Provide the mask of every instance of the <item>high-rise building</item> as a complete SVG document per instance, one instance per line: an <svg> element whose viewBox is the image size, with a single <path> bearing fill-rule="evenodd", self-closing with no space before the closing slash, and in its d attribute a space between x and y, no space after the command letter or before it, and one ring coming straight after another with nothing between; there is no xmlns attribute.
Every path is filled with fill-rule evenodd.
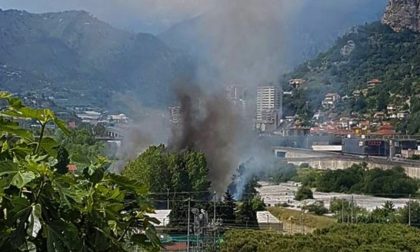
<svg viewBox="0 0 420 252"><path fill-rule="evenodd" d="M258 86L257 91L257 99L256 122L256 129L263 131L267 131L274 130L278 127L280 120L282 116L282 92L280 87L275 85L270 84L268 85L262 85Z"/></svg>
<svg viewBox="0 0 420 252"><path fill-rule="evenodd" d="M170 107L169 108L169 118L171 123L174 124L180 124L181 122L181 107L179 106L172 106Z"/></svg>

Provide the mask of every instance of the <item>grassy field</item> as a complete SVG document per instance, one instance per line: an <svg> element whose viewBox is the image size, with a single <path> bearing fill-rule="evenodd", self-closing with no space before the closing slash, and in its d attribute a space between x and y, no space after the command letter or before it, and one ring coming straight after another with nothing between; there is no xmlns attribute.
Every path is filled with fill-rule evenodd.
<svg viewBox="0 0 420 252"><path fill-rule="evenodd" d="M311 232L316 229L320 229L330 227L336 223L336 219L331 217L321 216L316 215L308 213L304 213L300 211L279 207L271 207L267 209L275 216L284 223L284 227L285 231L290 231L290 233L302 232L299 228L303 225L306 230L304 230L304 233ZM294 232L289 230L296 230Z"/></svg>

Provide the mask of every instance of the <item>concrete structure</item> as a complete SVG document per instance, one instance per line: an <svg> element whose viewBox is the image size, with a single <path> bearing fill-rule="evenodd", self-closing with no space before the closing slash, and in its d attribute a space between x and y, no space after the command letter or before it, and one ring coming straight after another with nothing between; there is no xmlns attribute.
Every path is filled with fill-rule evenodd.
<svg viewBox="0 0 420 252"><path fill-rule="evenodd" d="M395 159L390 160L386 157L368 157L356 155L346 155L329 152L317 152L309 150L280 147L273 147L273 154L282 162L288 162L299 166L304 164L316 169L324 170L328 169L333 170L346 169L350 167L354 164L366 163L368 168L371 169L378 168L386 170L398 166L402 167L407 175L410 177L420 179L420 161L410 160Z"/></svg>
<svg viewBox="0 0 420 252"><path fill-rule="evenodd" d="M280 120L282 116L282 93L281 88L275 85L262 85L257 88L257 98L256 121L256 129L263 132L275 130L278 126Z"/></svg>
<svg viewBox="0 0 420 252"><path fill-rule="evenodd" d="M312 145L312 149L315 151L319 151L336 152L341 152L342 150L342 145Z"/></svg>
<svg viewBox="0 0 420 252"><path fill-rule="evenodd" d="M256 212L258 225L260 229L267 230L271 230L281 232L283 231L283 223L282 223L273 215L268 211L258 211Z"/></svg>

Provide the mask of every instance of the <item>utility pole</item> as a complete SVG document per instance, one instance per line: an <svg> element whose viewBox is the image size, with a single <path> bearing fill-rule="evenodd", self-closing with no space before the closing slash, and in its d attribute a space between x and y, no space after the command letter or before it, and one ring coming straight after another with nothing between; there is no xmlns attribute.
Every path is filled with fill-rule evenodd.
<svg viewBox="0 0 420 252"><path fill-rule="evenodd" d="M214 191L214 195L213 208L214 212L213 210L213 248L216 248L216 227L217 229L216 224L216 191Z"/></svg>
<svg viewBox="0 0 420 252"><path fill-rule="evenodd" d="M341 220L343 224L344 222L344 199L342 199L342 203L341 206L342 206L341 209L342 207L341 214Z"/></svg>
<svg viewBox="0 0 420 252"><path fill-rule="evenodd" d="M214 212L213 210L213 221L215 225L216 219L216 193L214 190L214 195L213 208Z"/></svg>
<svg viewBox="0 0 420 252"><path fill-rule="evenodd" d="M411 201L410 203L411 199L411 194L409 195L408 208L408 225L411 226Z"/></svg>
<svg viewBox="0 0 420 252"><path fill-rule="evenodd" d="M188 210L187 219L188 217L187 224L187 252L191 251L190 250L190 210L191 212L190 206L191 208L190 203L190 196L188 199Z"/></svg>
<svg viewBox="0 0 420 252"><path fill-rule="evenodd" d="M351 216L350 223L353 224L354 209L353 195L351 195Z"/></svg>
<svg viewBox="0 0 420 252"><path fill-rule="evenodd" d="M300 219L301 229L301 233L304 234L303 218L303 211L301 211Z"/></svg>
<svg viewBox="0 0 420 252"><path fill-rule="evenodd" d="M167 209L170 209L169 204L169 188L167 188Z"/></svg>

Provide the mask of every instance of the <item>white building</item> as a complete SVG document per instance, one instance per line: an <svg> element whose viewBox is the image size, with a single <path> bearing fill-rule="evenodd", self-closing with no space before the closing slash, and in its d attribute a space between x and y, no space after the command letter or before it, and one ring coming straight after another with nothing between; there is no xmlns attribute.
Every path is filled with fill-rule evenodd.
<svg viewBox="0 0 420 252"><path fill-rule="evenodd" d="M283 224L273 215L268 211L258 211L256 212L258 225L260 229L277 231L282 232L283 230Z"/></svg>
<svg viewBox="0 0 420 252"><path fill-rule="evenodd" d="M273 85L262 85L257 88L257 100L256 123L256 128L261 131L267 131L276 129L282 116L282 92L280 87Z"/></svg>

